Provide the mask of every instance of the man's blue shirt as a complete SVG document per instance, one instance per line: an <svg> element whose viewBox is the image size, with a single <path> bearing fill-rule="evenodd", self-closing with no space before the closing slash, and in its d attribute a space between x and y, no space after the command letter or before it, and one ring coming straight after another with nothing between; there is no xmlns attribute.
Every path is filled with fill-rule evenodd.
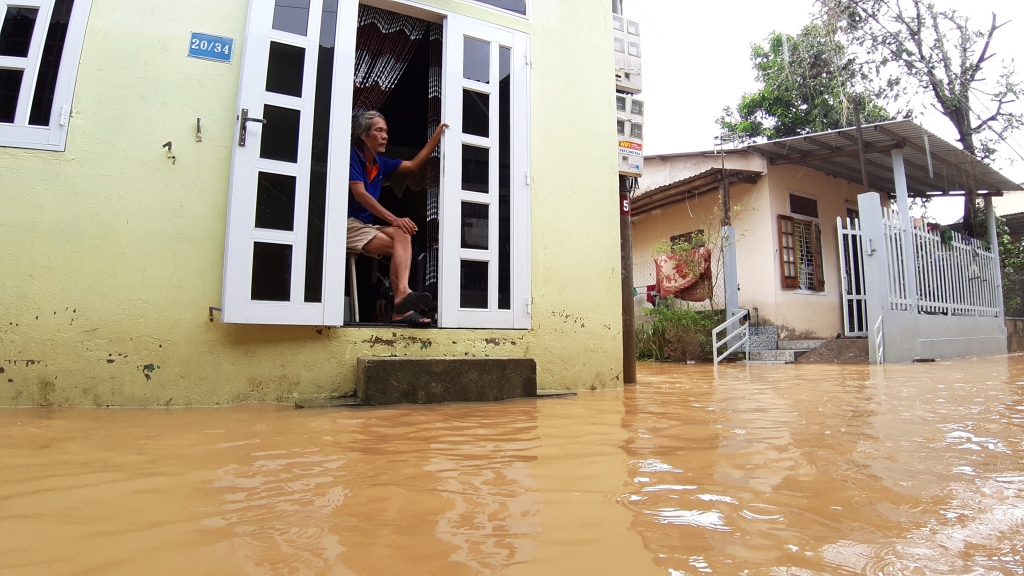
<svg viewBox="0 0 1024 576"><path fill-rule="evenodd" d="M376 154L374 168L368 175L365 158L359 149L353 145L350 156L350 175L349 182L362 182L365 189L375 200L379 200L383 181L391 177L403 162ZM348 216L359 220L367 224L373 224L373 213L357 201L350 193L349 199Z"/></svg>

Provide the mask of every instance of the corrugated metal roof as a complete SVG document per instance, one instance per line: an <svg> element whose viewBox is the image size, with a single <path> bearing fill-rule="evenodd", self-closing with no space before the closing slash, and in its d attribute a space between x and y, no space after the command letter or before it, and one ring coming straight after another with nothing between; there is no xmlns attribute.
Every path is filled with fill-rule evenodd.
<svg viewBox="0 0 1024 576"><path fill-rule="evenodd" d="M1020 184L1013 182L991 167L955 145L944 140L911 120L900 120L862 126L870 188L895 195L895 188L891 150L902 149L906 171L908 191L911 196L929 196L939 194L962 194L965 188L972 187L982 195L1000 196L1003 192L1024 190ZM843 129L749 145L745 148L766 156L772 164L796 163L845 180L862 184L856 128Z"/></svg>

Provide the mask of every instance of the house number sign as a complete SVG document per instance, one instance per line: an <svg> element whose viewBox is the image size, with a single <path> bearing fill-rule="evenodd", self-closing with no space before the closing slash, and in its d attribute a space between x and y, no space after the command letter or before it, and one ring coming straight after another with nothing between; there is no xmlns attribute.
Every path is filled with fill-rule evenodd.
<svg viewBox="0 0 1024 576"><path fill-rule="evenodd" d="M196 32L192 32L189 43L188 56L190 57L227 63L231 62L234 50L233 45L234 39L226 37L218 36Z"/></svg>

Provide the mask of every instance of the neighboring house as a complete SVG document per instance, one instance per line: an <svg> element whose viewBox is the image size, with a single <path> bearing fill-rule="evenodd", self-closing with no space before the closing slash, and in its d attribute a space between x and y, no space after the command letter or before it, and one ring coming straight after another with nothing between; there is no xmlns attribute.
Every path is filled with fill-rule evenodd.
<svg viewBox="0 0 1024 576"><path fill-rule="evenodd" d="M842 274L837 219L858 218L858 195L864 192L854 128L723 150L699 152L648 156L638 192L632 202L633 219L634 283L640 291L655 283L651 249L659 242L707 226L718 228L722 212L721 180L724 171L735 233L736 275L738 282L738 308L750 310L751 319L763 325L777 325L780 339L824 339L862 330L851 330L844 323L844 295L847 291ZM910 121L898 121L863 127L870 188L882 193L882 206L896 208L900 177L893 164L904 166L907 197L961 193L966 183L971 182L984 198L1022 189L996 171Z"/></svg>
<svg viewBox="0 0 1024 576"><path fill-rule="evenodd" d="M620 386L621 354L616 159L609 71L613 68L612 15L602 2L495 0L236 0L162 3L121 0L0 0L0 377L0 404L189 405L336 396L353 392L358 357L398 356L535 358L540 389L604 388ZM358 257L354 284L345 249L351 115L354 107L379 108L390 122L389 155L409 158L441 121L450 124L438 153L420 176L386 185L381 202L418 222L413 285L435 295L437 329L414 330L371 322L383 318L379 262Z"/></svg>

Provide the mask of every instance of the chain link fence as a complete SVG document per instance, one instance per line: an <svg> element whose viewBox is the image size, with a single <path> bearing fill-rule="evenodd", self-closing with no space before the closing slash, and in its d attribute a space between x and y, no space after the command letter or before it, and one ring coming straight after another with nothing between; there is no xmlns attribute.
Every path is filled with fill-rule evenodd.
<svg viewBox="0 0 1024 576"><path fill-rule="evenodd" d="M723 276L723 264L721 250L713 249L711 257L711 275L713 287L713 295L711 299L700 302L692 302L671 298L666 303L655 290L656 282L656 267L653 257L641 258L634 259L633 266L634 304L635 318L638 323L644 321L647 317L646 311L656 306L660 302L673 308L696 310L720 310L724 308L725 298Z"/></svg>

